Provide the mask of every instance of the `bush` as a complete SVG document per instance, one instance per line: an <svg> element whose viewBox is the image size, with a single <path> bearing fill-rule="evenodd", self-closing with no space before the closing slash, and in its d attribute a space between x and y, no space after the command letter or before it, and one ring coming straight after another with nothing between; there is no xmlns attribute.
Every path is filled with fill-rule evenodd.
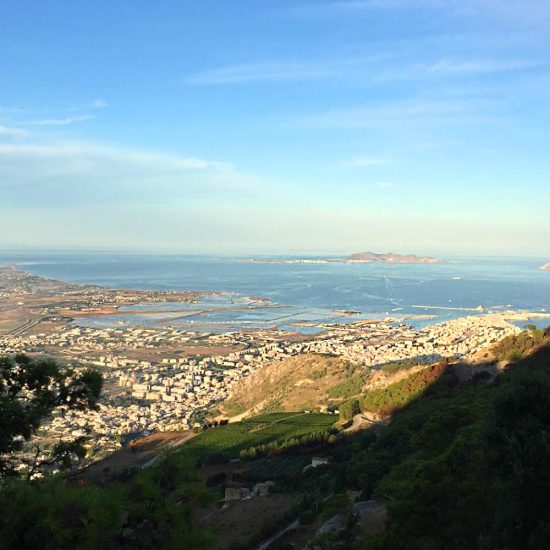
<svg viewBox="0 0 550 550"><path fill-rule="evenodd" d="M366 394L361 398L360 403L361 411L375 412L384 415L391 414L395 409L403 406L422 394L423 391L440 378L447 368L446 362L442 362L425 368L420 371L413 374L405 379L390 385L383 389L374 390Z"/></svg>
<svg viewBox="0 0 550 550"><path fill-rule="evenodd" d="M529 354L539 347L550 344L550 329L543 330L538 328L534 325L527 325L524 331L519 334L510 336L504 339L493 347L492 351L498 361L505 361L514 362Z"/></svg>
<svg viewBox="0 0 550 550"><path fill-rule="evenodd" d="M347 399L357 395L361 393L362 387L365 381L364 376L356 375L331 388L328 392L328 396L332 398L338 398Z"/></svg>
<svg viewBox="0 0 550 550"><path fill-rule="evenodd" d="M354 399L349 401L345 402L340 405L339 410L340 420L345 422L353 419L353 417L361 412L359 401L356 399Z"/></svg>

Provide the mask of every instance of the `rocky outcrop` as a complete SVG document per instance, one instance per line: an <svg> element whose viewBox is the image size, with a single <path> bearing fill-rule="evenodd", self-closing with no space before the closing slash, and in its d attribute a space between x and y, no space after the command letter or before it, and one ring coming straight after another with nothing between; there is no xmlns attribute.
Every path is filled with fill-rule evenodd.
<svg viewBox="0 0 550 550"><path fill-rule="evenodd" d="M374 533L384 532L387 516L387 509L385 503L375 500L356 502L352 508L352 513L357 515L361 529L365 532Z"/></svg>
<svg viewBox="0 0 550 550"><path fill-rule="evenodd" d="M225 499L224 497L225 502L232 502L250 498L250 489L243 487L227 487L225 491Z"/></svg>

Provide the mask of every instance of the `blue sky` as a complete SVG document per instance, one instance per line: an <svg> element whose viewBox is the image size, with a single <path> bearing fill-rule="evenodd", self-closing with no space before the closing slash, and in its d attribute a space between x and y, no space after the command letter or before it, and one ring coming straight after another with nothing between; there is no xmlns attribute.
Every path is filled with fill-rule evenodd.
<svg viewBox="0 0 550 550"><path fill-rule="evenodd" d="M128 0L87 2L20 0L0 4L0 246L83 248L221 253L344 253L361 250L431 253L550 255L550 37L550 2L529 0L452 0L156 1Z"/></svg>

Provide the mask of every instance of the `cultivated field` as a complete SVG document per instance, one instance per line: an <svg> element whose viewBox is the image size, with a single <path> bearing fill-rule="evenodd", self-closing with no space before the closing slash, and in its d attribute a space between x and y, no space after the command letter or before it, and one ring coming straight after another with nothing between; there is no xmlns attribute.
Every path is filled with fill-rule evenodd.
<svg viewBox="0 0 550 550"><path fill-rule="evenodd" d="M310 434L329 431L337 419L334 415L315 413L274 413L254 417L248 420L210 429L200 434L182 446L180 452L183 457L193 460L204 460L214 455L222 455L229 459L238 458L241 451L254 447L276 443L280 444L292 438L306 436Z"/></svg>

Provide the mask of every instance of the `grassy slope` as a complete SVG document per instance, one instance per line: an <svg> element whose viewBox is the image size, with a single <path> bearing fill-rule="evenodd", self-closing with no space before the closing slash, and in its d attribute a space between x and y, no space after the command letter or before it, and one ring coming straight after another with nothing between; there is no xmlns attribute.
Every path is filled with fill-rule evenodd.
<svg viewBox="0 0 550 550"><path fill-rule="evenodd" d="M226 414L235 415L256 407L256 412L296 411L313 409L319 406L338 402L361 392L361 388L366 381L366 369L354 366L340 358L315 354L305 354L286 359L263 368L239 384L233 391L233 395L223 404Z"/></svg>
<svg viewBox="0 0 550 550"><path fill-rule="evenodd" d="M229 459L238 458L241 451L254 447L276 443L281 443L290 438L299 437L314 433L327 431L331 429L337 418L331 415L316 413L307 414L291 413L274 413L254 417L248 420L211 429L201 433L183 446L179 452L182 458L194 460L203 460L213 455L223 455Z"/></svg>

